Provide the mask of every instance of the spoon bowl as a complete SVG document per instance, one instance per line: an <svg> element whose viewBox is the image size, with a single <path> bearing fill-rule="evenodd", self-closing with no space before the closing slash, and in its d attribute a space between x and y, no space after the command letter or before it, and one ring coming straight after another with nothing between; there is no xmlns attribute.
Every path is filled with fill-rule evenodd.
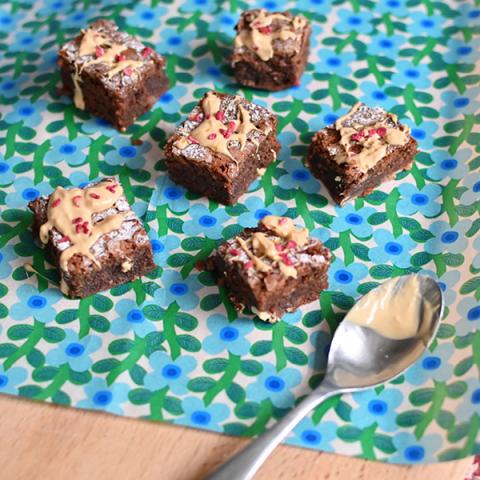
<svg viewBox="0 0 480 480"><path fill-rule="evenodd" d="M377 386L398 376L421 356L435 336L440 324L444 306L442 293L437 282L430 277L415 274L407 276L393 278L365 295L350 311L335 332L329 352L326 374L320 385L277 423L207 478L211 480L250 480L272 451L290 432L304 416L330 396L341 393L358 391Z"/></svg>

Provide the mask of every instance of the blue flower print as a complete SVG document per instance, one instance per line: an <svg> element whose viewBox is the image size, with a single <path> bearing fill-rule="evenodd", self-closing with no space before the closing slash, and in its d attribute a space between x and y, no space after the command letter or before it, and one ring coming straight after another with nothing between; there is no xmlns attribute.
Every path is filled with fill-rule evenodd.
<svg viewBox="0 0 480 480"><path fill-rule="evenodd" d="M282 317L282 321L285 323L292 325L298 323L302 318L302 311L299 309L296 311L284 314Z"/></svg>
<svg viewBox="0 0 480 480"><path fill-rule="evenodd" d="M83 388L87 397L77 402L76 406L82 408L106 411L115 414L120 415L124 414L122 405L128 401L128 393L130 390L130 386L124 383L116 382L109 386L103 378L94 378Z"/></svg>
<svg viewBox="0 0 480 480"><path fill-rule="evenodd" d="M309 99L311 95L311 89L308 88L309 84L313 81L312 75L308 73L303 74L299 85L294 86L287 89L278 91L274 93L272 93L272 97L277 98L287 98L285 97L301 100Z"/></svg>
<svg viewBox="0 0 480 480"><path fill-rule="evenodd" d="M180 245L180 239L175 235L170 235L159 237L157 232L152 228L148 233L150 240L154 256L154 260L155 264L161 267L165 267L167 264L167 260L173 250L177 249Z"/></svg>
<svg viewBox="0 0 480 480"><path fill-rule="evenodd" d="M456 7L456 11L460 14L452 19L455 26L466 27L470 26L477 25L480 18L480 7L469 3L464 3Z"/></svg>
<svg viewBox="0 0 480 480"><path fill-rule="evenodd" d="M467 148L456 151L455 156L450 155L447 151L441 150L436 150L431 154L431 158L435 163L427 169L427 175L434 180L441 180L448 177L454 179L463 179L468 173L468 168L467 163L472 157L472 151Z"/></svg>
<svg viewBox="0 0 480 480"><path fill-rule="evenodd" d="M348 108L343 108L334 111L331 106L322 103L321 108L321 112L309 121L310 129L313 131L318 131L326 126L334 124L337 119L343 115L347 113Z"/></svg>
<svg viewBox="0 0 480 480"><path fill-rule="evenodd" d="M142 145L132 145L130 139L121 136L113 138L112 144L115 149L108 152L105 156L105 161L110 165L125 165L134 170L142 168L145 164L144 154L151 150L152 146L148 141L143 141Z"/></svg>
<svg viewBox="0 0 480 480"><path fill-rule="evenodd" d="M330 231L327 229L322 227L318 227L310 232L310 235L318 239L323 243L325 243L331 236Z"/></svg>
<svg viewBox="0 0 480 480"><path fill-rule="evenodd" d="M169 90L162 95L155 104L155 108L161 108L163 112L171 114L176 113L180 110L180 101L184 99L187 89L183 86L176 86Z"/></svg>
<svg viewBox="0 0 480 480"><path fill-rule="evenodd" d="M80 127L84 133L89 134L94 134L98 132L102 135L105 135L109 137L113 137L119 135L118 131L106 120L102 118L98 117L92 117L87 120L81 123Z"/></svg>
<svg viewBox="0 0 480 480"><path fill-rule="evenodd" d="M402 35L391 35L379 34L375 35L367 45L367 51L372 55L379 55L384 57L391 58L397 55L400 49L407 41L406 37Z"/></svg>
<svg viewBox="0 0 480 480"><path fill-rule="evenodd" d="M173 360L166 352L156 351L149 358L149 362L153 370L145 375L144 380L144 384L146 388L152 391L156 391L168 386L170 390L177 395L185 395L188 391L187 384L190 379L188 375L195 369L197 362L193 356L186 355L182 355Z"/></svg>
<svg viewBox="0 0 480 480"><path fill-rule="evenodd" d="M359 100L368 105L374 105L379 106L387 110L391 110L392 107L396 105L396 101L385 92L385 87L380 87L374 82L369 81L365 81L361 83L360 88L363 93Z"/></svg>
<svg viewBox="0 0 480 480"><path fill-rule="evenodd" d="M254 325L251 319L247 319L242 317L237 319L230 323L223 314L213 314L207 320L207 326L211 334L204 339L203 344L203 349L211 355L215 355L221 352L226 351L238 356L246 355L249 351L250 347L250 343L246 336L254 329Z"/></svg>
<svg viewBox="0 0 480 480"><path fill-rule="evenodd" d="M209 0L187 0L181 4L179 8L181 12L193 12L200 11L206 13L213 13L217 8L217 3Z"/></svg>
<svg viewBox="0 0 480 480"><path fill-rule="evenodd" d="M434 236L425 242L425 251L432 254L438 254L443 252L456 253L460 253L464 252L467 246L466 232L467 232L471 225L471 221L467 219L464 219L455 224L452 228L447 221L438 221L434 222L430 225L429 230Z"/></svg>
<svg viewBox="0 0 480 480"><path fill-rule="evenodd" d="M70 329L65 329L65 338L58 344L56 348L48 352L46 358L46 363L57 367L64 364L68 364L73 371L82 372L89 370L92 364L91 354L99 350L102 344L102 337L95 335L89 335L80 339L77 333Z"/></svg>
<svg viewBox="0 0 480 480"><path fill-rule="evenodd" d="M14 304L10 309L10 317L16 320L34 319L42 323L48 323L54 320L57 312L52 306L62 298L64 297L59 290L50 288L41 292L36 288L31 285L25 284L19 287L16 292L19 302Z"/></svg>
<svg viewBox="0 0 480 480"><path fill-rule="evenodd" d="M262 373L256 377L256 381L247 387L247 398L251 401L260 402L265 399L270 399L273 405L279 408L288 408L292 406L294 401L294 396L290 391L301 382L302 376L298 370L293 368L286 368L278 372L273 364L265 361Z"/></svg>
<svg viewBox="0 0 480 480"><path fill-rule="evenodd" d="M404 118L403 122L411 128L411 134L414 139L419 143L419 148L422 150L430 150L434 148L433 142L436 137L435 133L438 129L438 122L424 121L419 125L415 125L413 121L408 118Z"/></svg>
<svg viewBox="0 0 480 480"><path fill-rule="evenodd" d="M440 279L438 278L437 274L429 270L421 270L421 274L427 275L435 279L438 283L442 291L445 304L449 306L453 304L457 296L456 289L454 288L460 279L461 276L459 270L452 270L447 272L442 275Z"/></svg>
<svg viewBox="0 0 480 480"><path fill-rule="evenodd" d="M480 88L472 88L468 90L468 94L460 94L455 91L449 91L441 93L441 97L443 101L443 105L440 109L440 114L446 118L454 118L462 115L475 113L480 110L480 102L476 101L475 98L480 98Z"/></svg>
<svg viewBox="0 0 480 480"><path fill-rule="evenodd" d="M289 159L284 162L282 166L287 170L288 174L281 176L278 181L279 186L287 190L295 189L299 189L307 193L318 193L320 190L320 184L314 176L310 172L299 160Z"/></svg>
<svg viewBox="0 0 480 480"><path fill-rule="evenodd" d="M0 81L0 97L11 98L18 96L23 87L24 83L28 80L28 77L24 75L15 78L11 76L3 75Z"/></svg>
<svg viewBox="0 0 480 480"><path fill-rule="evenodd" d="M266 216L271 215L280 216L284 215L287 210L287 206L283 203L275 203L271 204L266 207L263 200L260 197L252 196L246 200L244 204L249 211L241 214L238 218L237 223L243 227L254 227Z"/></svg>
<svg viewBox="0 0 480 480"><path fill-rule="evenodd" d="M193 309L198 305L199 299L195 292L201 288L196 275L191 274L184 280L177 271L169 270L165 270L162 275L161 280L163 287L155 291L154 300L163 307L168 307L171 303L176 302L182 310L188 311Z"/></svg>
<svg viewBox="0 0 480 480"><path fill-rule="evenodd" d="M478 253L474 258L472 262L472 266L477 269L480 269L480 253ZM477 252L480 252L480 236L477 236L473 243L473 246Z"/></svg>
<svg viewBox="0 0 480 480"><path fill-rule="evenodd" d="M22 367L13 367L6 371L0 365L0 393L7 394L17 394L18 390L17 386L21 384L26 380L28 375L26 369Z"/></svg>
<svg viewBox="0 0 480 480"><path fill-rule="evenodd" d="M17 176L13 170L16 165L24 161L22 158L16 156L12 157L7 160L6 161L2 155L0 155L0 186L5 186L9 185L14 181Z"/></svg>
<svg viewBox="0 0 480 480"><path fill-rule="evenodd" d="M348 77L351 72L351 64L355 59L355 54L350 52L343 52L338 54L334 51L329 49L321 48L318 52L319 61L317 64L317 72L324 73L335 74L342 77Z"/></svg>
<svg viewBox="0 0 480 480"><path fill-rule="evenodd" d="M369 250L369 257L372 262L379 264L384 264L390 262L401 268L406 268L410 267L410 259L411 255L410 251L417 245L409 236L405 234L395 238L392 233L384 229L374 230L373 237L376 246Z"/></svg>
<svg viewBox="0 0 480 480"><path fill-rule="evenodd" d="M407 382L412 385L421 385L431 380L439 382L447 381L451 379L453 374L453 365L448 362L456 348L450 343L445 343L437 346L433 352L428 350L410 367L406 371L404 375Z"/></svg>
<svg viewBox="0 0 480 480"><path fill-rule="evenodd" d="M435 217L441 210L441 204L439 200L442 190L440 186L435 184L428 184L421 189L419 189L414 185L406 183L402 183L398 187L401 197L397 204L397 211L403 215L411 215L418 212L422 213L425 217Z"/></svg>
<svg viewBox="0 0 480 480"><path fill-rule="evenodd" d="M9 50L12 52L29 52L36 48L40 47L43 43L43 39L46 37L47 33L46 31L41 31L34 33L30 31L20 31L15 34L14 40L9 44Z"/></svg>
<svg viewBox="0 0 480 480"><path fill-rule="evenodd" d="M467 385L467 389L465 393L462 397L462 400L455 410L455 418L457 422L468 422L471 418L473 414L480 412L480 387L479 383L477 379L472 378L467 380L466 381Z"/></svg>
<svg viewBox="0 0 480 480"><path fill-rule="evenodd" d="M196 37L196 33L191 30L182 31L181 33L172 28L165 28L162 32L160 42L156 44L156 50L160 53L170 55L174 54L182 56L187 56L193 49L192 42Z"/></svg>
<svg viewBox="0 0 480 480"><path fill-rule="evenodd" d="M65 28L74 28L78 29L83 27L87 24L89 19L93 17L98 15L98 10L90 9L84 9L82 10L76 9L73 12L65 16L62 22L62 26Z"/></svg>
<svg viewBox="0 0 480 480"><path fill-rule="evenodd" d="M209 24L209 32L220 32L229 36L233 38L233 29L237 23L239 18L239 13L233 13L226 10L222 10L221 12L217 14Z"/></svg>
<svg viewBox="0 0 480 480"><path fill-rule="evenodd" d="M373 26L371 23L373 17L372 13L366 11L360 12L353 12L349 9L339 9L338 14L339 20L334 29L341 33L346 33L355 32L361 34L369 34L373 30Z"/></svg>
<svg viewBox="0 0 480 480"><path fill-rule="evenodd" d="M389 14L393 15L397 17L407 17L410 13L410 9L407 5L407 0L379 0L376 4L375 8L378 13L383 14Z"/></svg>
<svg viewBox="0 0 480 480"><path fill-rule="evenodd" d="M172 211L177 213L186 211L189 206L189 202L185 196L186 190L182 187L176 184L169 179L168 175L162 175L157 179L156 184L157 189L152 197L152 203L155 205L167 205Z"/></svg>
<svg viewBox="0 0 480 480"><path fill-rule="evenodd" d="M359 428L364 428L376 422L381 429L386 432L392 432L397 430L395 409L402 403L403 395L399 390L386 388L377 395L374 390L370 390L359 392L353 394L353 400L358 404L358 408L352 408L351 418L352 422Z"/></svg>
<svg viewBox="0 0 480 480"><path fill-rule="evenodd" d="M447 42L448 51L443 54L443 59L446 63L450 64L469 63L475 63L477 57L477 53L480 48L480 40L476 39L468 42L453 38L450 38Z"/></svg>
<svg viewBox="0 0 480 480"><path fill-rule="evenodd" d="M78 170L71 173L68 178L72 186L75 186L82 187L86 185L92 181L89 177L85 172L79 171Z"/></svg>
<svg viewBox="0 0 480 480"><path fill-rule="evenodd" d="M43 100L38 100L33 104L26 100L22 99L12 106L13 110L8 113L5 117L5 121L10 124L22 122L24 126L27 126L32 128L38 126L42 121L42 117L40 113L47 106L47 102Z"/></svg>
<svg viewBox="0 0 480 480"><path fill-rule="evenodd" d="M0 32L4 32L6 33L15 31L17 27L18 22L25 16L24 13L19 12L13 13L6 10L0 7Z"/></svg>
<svg viewBox="0 0 480 480"><path fill-rule="evenodd" d="M230 413L229 407L222 403L214 403L207 406L198 397L187 397L182 400L182 408L184 413L181 417L174 420L174 423L187 426L192 426L204 429L220 432L223 430L221 424L229 417Z"/></svg>
<svg viewBox="0 0 480 480"><path fill-rule="evenodd" d="M357 210L355 208L352 204L349 204L344 207L335 206L335 215L331 227L333 231L338 232L351 231L356 236L362 238L369 237L372 233L372 227L368 222L367 218L375 212L375 209L371 207L364 207Z"/></svg>
<svg viewBox="0 0 480 480"><path fill-rule="evenodd" d="M112 321L110 331L116 335L123 335L129 332L133 332L139 337L144 337L149 333L153 332L156 329L154 325L150 320L146 319L140 307L134 301L127 299L120 299L115 306L115 310L119 316Z"/></svg>
<svg viewBox="0 0 480 480"><path fill-rule="evenodd" d="M229 218L223 207L218 208L212 212L205 206L200 204L199 204L191 206L189 213L193 219L185 221L183 228L184 233L189 236L204 235L209 238L214 239L221 239L224 224Z"/></svg>
<svg viewBox="0 0 480 480"><path fill-rule="evenodd" d="M57 15L60 13L66 13L70 11L73 6L70 0L46 0L43 3L43 7L36 13L41 16Z"/></svg>
<svg viewBox="0 0 480 480"><path fill-rule="evenodd" d="M162 17L166 14L167 10L163 7L158 7L152 8L145 5L140 4L136 4L133 10L132 14L127 15L126 18L127 24L136 27L142 28L146 28L150 30L155 30L162 21Z"/></svg>
<svg viewBox="0 0 480 480"><path fill-rule="evenodd" d="M432 38L437 38L442 36L443 32L443 24L445 20L442 16L438 15L433 15L429 16L421 12L417 12L413 11L415 12L410 12L409 16L413 22L407 25L407 30L414 35L419 35L426 36Z"/></svg>
<svg viewBox="0 0 480 480"><path fill-rule="evenodd" d="M70 141L66 136L56 136L51 139L51 148L45 156L45 162L48 164L56 164L62 161L66 161L71 166L77 166L86 162L86 153L84 150L91 144L91 139L87 137L82 136Z"/></svg>
<svg viewBox="0 0 480 480"><path fill-rule="evenodd" d="M316 426L310 418L304 418L293 430L291 436L289 436L287 442L294 445L318 449L328 452L329 451L333 451L330 441L335 440L336 436L337 425L333 422L321 422Z"/></svg>
<svg viewBox="0 0 480 480"><path fill-rule="evenodd" d="M472 173L466 176L463 181L462 186L468 189L464 192L463 192L460 198L461 205L470 205L477 201L480 197L480 173L476 172L472 172Z"/></svg>
<svg viewBox="0 0 480 480"><path fill-rule="evenodd" d="M329 278L329 289L342 292L347 295L355 296L357 293L357 289L360 282L363 279L368 275L368 268L365 264L359 263L351 264L347 266L337 257L332 264L328 272Z"/></svg>
<svg viewBox="0 0 480 480"><path fill-rule="evenodd" d="M11 262L17 260L19 256L15 253L12 245L7 245L0 250L0 279L8 278L10 275L13 268Z"/></svg>
<svg viewBox="0 0 480 480"><path fill-rule="evenodd" d="M462 299L457 306L457 312L459 313L460 317L455 324L456 332L457 336L464 336L480 328L480 301L479 301L473 297L468 297Z"/></svg>
<svg viewBox="0 0 480 480"><path fill-rule="evenodd" d="M310 338L310 342L314 348L314 351L308 355L308 365L313 369L322 372L326 370L328 360L328 356L331 344L332 337L329 331L322 330L318 330L313 333Z"/></svg>
<svg viewBox="0 0 480 480"><path fill-rule="evenodd" d="M36 73L38 74L47 73L51 73L56 67L58 59L58 55L57 51L48 51L43 53L37 65L37 69Z"/></svg>
<svg viewBox="0 0 480 480"><path fill-rule="evenodd" d="M218 84L226 84L231 83L232 79L227 75L223 73L219 65L215 62L213 58L208 57L200 59L197 63L197 69L196 80L197 84L205 86L207 85L214 86Z"/></svg>
<svg viewBox="0 0 480 480"><path fill-rule="evenodd" d="M34 184L32 178L20 177L14 181L13 188L14 191L7 194L5 200L6 205L11 208L16 208L25 207L29 202L34 200L40 196L50 194L52 189L47 182L42 182L38 184Z"/></svg>
<svg viewBox="0 0 480 480"><path fill-rule="evenodd" d="M410 61L402 60L396 63L395 67L397 71L392 77L391 84L404 87L408 85L413 85L418 89L424 89L429 87L431 83L429 77L430 71L427 65L419 64L421 65L413 65Z"/></svg>
<svg viewBox="0 0 480 480"><path fill-rule="evenodd" d="M396 449L396 454L389 458L393 463L406 464L411 465L416 464L433 463L438 461L436 454L443 442L442 437L436 434L430 434L422 436L422 438L418 439L411 433L407 432L400 432L393 436L393 443Z"/></svg>
<svg viewBox="0 0 480 480"><path fill-rule="evenodd" d="M309 11L318 12L319 9L321 9L322 14L325 15L331 10L331 4L330 0L298 0L294 3L297 9L303 11Z"/></svg>

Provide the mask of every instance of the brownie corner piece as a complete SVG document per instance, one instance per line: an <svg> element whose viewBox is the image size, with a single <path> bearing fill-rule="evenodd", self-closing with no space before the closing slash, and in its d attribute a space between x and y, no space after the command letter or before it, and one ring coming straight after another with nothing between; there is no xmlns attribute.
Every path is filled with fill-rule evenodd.
<svg viewBox="0 0 480 480"><path fill-rule="evenodd" d="M277 322L285 313L295 311L298 307L318 299L320 292L328 287L328 271L332 256L329 250L318 240L309 236L307 229L297 227L289 217L265 216L256 228L247 229L235 237L220 245L207 261L206 268L213 273L218 283L225 286L236 309L240 312L246 307L256 314L260 319L270 322Z"/></svg>
<svg viewBox="0 0 480 480"><path fill-rule="evenodd" d="M262 170L275 160L280 147L277 138L277 120L274 114L265 108L248 101L242 97L211 91L206 93L184 122L179 125L165 146L166 168L173 181L184 186L191 191L224 204L234 204L241 195L246 192L251 182L261 174Z"/></svg>
<svg viewBox="0 0 480 480"><path fill-rule="evenodd" d="M102 19L96 21L72 40L60 47L58 63L60 67L64 93L72 97L76 107L103 118L119 130L123 131L134 122L136 118L148 111L168 87L168 80L164 70L166 60L151 48L146 46L135 37L119 30L116 24L111 21Z"/></svg>
<svg viewBox="0 0 480 480"><path fill-rule="evenodd" d="M371 107L359 102L344 116L315 134L310 145L306 160L307 165L315 176L325 185L334 201L341 206L353 198L368 195L382 183L394 177L396 172L410 168L417 152L417 142L411 135L409 127L401 123L396 116L380 107Z"/></svg>
<svg viewBox="0 0 480 480"><path fill-rule="evenodd" d="M307 64L311 31L310 25L305 17L287 12L269 12L264 9L254 9L243 12L236 27L236 34L233 53L231 57L231 65L237 82L249 87L275 91L289 88L298 84Z"/></svg>
<svg viewBox="0 0 480 480"><path fill-rule="evenodd" d="M155 267L151 245L143 225L129 205L120 186L114 178L106 178L79 188L69 188L57 187L51 195L38 198L28 204L33 214L32 228L34 235L46 249L56 266L60 276L60 289L66 296L83 298L133 280L152 271Z"/></svg>

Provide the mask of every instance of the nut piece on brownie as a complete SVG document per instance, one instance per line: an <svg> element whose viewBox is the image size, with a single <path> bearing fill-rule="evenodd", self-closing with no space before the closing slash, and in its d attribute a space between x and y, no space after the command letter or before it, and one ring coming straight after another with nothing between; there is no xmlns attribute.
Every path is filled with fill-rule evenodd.
<svg viewBox="0 0 480 480"><path fill-rule="evenodd" d="M236 79L239 83L250 87L274 91L285 89L299 84L301 76L304 72L308 57L311 28L307 20L301 16L295 16L288 12L276 12L270 13L263 9L256 9L243 12L236 27L237 32L231 63Z"/></svg>
<svg viewBox="0 0 480 480"><path fill-rule="evenodd" d="M84 30L74 39L65 44L59 51L59 62L64 92L72 97L76 107L107 120L118 129L123 131L134 122L136 118L148 111L168 87L168 80L164 72L165 59L134 37L120 31L112 21L98 20Z"/></svg>
<svg viewBox="0 0 480 480"><path fill-rule="evenodd" d="M274 161L280 148L276 135L277 119L271 112L264 108L248 101L244 98L211 91L206 94L184 122L176 130L166 144L165 151L167 171L172 179L192 191L224 204L234 204L264 168Z"/></svg>
<svg viewBox="0 0 480 480"><path fill-rule="evenodd" d="M122 188L114 178L107 178L98 182L89 184L82 188L74 188L66 189L59 187L49 196L40 197L28 204L34 216L32 227L33 233L47 249L59 272L61 280L60 288L65 295L82 298L133 280L152 271L155 267L150 241L142 224L130 207L124 195Z"/></svg>
<svg viewBox="0 0 480 480"><path fill-rule="evenodd" d="M218 282L227 288L230 298L238 311L242 311L245 306L264 321L277 322L286 312L293 312L300 306L318 299L320 292L328 287L328 270L332 257L330 251L318 240L309 236L307 229L296 227L292 219L284 217L265 216L256 228L248 228L242 233L219 246L206 263L206 269L212 271Z"/></svg>
<svg viewBox="0 0 480 480"><path fill-rule="evenodd" d="M353 198L367 195L380 184L392 178L397 171L409 169L417 152L417 142L410 134L408 126L401 124L396 116L379 107L369 107L361 103L356 103L348 114L338 119L335 123L317 132L312 139L306 161L313 174L323 182L335 202L341 205Z"/></svg>

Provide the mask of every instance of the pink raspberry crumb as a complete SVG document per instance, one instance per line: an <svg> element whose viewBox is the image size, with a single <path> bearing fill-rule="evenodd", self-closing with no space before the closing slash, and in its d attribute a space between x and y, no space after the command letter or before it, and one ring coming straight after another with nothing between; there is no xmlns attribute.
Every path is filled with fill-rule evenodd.
<svg viewBox="0 0 480 480"><path fill-rule="evenodd" d="M212 134L209 134L207 138L210 140L214 140L215 139L217 135L214 133L210 133Z"/></svg>
<svg viewBox="0 0 480 480"><path fill-rule="evenodd" d="M225 115L223 111L217 111L215 114L215 118L220 121L223 121L225 117Z"/></svg>
<svg viewBox="0 0 480 480"><path fill-rule="evenodd" d="M149 47L146 47L142 50L141 54L143 58L147 58L148 57L153 53L153 49Z"/></svg>
<svg viewBox="0 0 480 480"><path fill-rule="evenodd" d="M101 46L97 46L95 50L95 54L96 58L98 58L104 55L105 51Z"/></svg>

